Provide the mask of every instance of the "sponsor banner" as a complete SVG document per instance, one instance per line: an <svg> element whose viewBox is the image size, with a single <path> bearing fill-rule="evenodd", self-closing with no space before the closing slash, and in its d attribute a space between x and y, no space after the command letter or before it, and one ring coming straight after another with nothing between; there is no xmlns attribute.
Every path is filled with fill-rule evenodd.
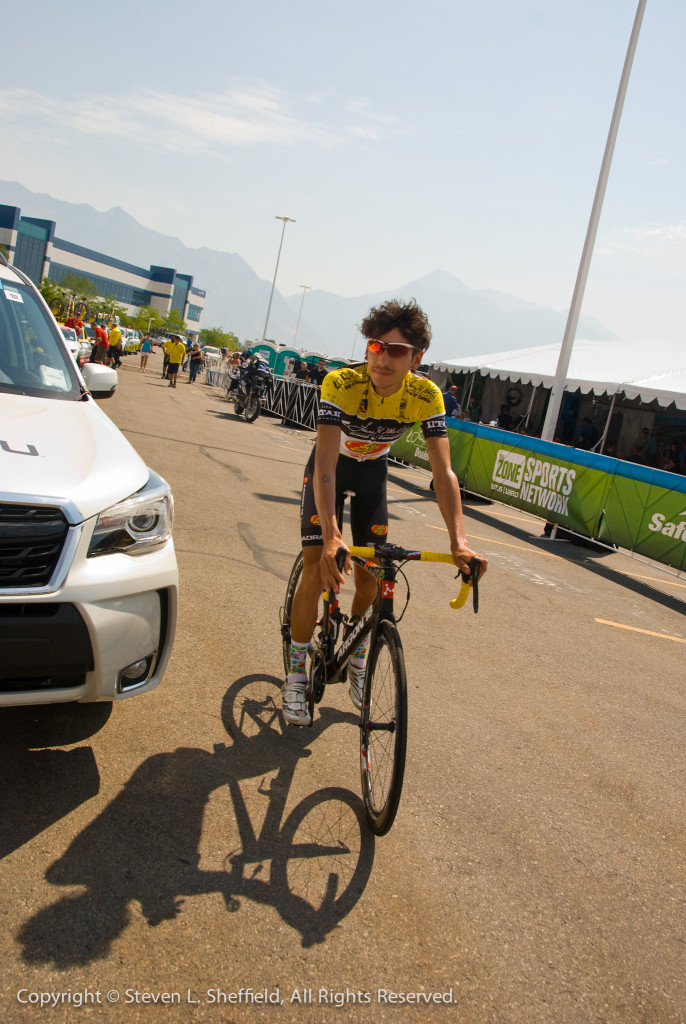
<svg viewBox="0 0 686 1024"><path fill-rule="evenodd" d="M575 461L576 449L522 437L520 441L529 442L525 447L512 443L513 438L520 440L518 435L498 430L490 430L499 437L476 436L464 481L467 489L517 507L549 521L589 537L596 537L606 496L611 485L611 477L601 469Z"/></svg>
<svg viewBox="0 0 686 1024"><path fill-rule="evenodd" d="M686 479L675 475L630 464L618 462L612 488L607 500L598 539L633 550L646 557L686 572Z"/></svg>
<svg viewBox="0 0 686 1024"><path fill-rule="evenodd" d="M452 466L464 487L469 491L509 504L587 537L620 546L681 570L686 570L686 478L574 448L472 423L452 420L448 424ZM391 454L412 464L430 468L420 424L416 423L391 447Z"/></svg>
<svg viewBox="0 0 686 1024"><path fill-rule="evenodd" d="M403 460L411 464L429 468L429 459L420 423L416 422L401 437L394 442L390 449L390 455Z"/></svg>

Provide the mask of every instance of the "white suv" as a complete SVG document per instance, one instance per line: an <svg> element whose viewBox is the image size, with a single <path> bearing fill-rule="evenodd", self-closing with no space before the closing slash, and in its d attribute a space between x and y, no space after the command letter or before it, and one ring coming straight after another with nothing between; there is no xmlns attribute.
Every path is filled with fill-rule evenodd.
<svg viewBox="0 0 686 1024"><path fill-rule="evenodd" d="M149 691L159 683L169 660L176 624L178 573L172 538L173 499L167 483L149 468L92 398L112 395L117 380L115 371L99 364L86 364L81 375L49 310L31 280L0 257L0 706L55 702L114 700Z"/></svg>

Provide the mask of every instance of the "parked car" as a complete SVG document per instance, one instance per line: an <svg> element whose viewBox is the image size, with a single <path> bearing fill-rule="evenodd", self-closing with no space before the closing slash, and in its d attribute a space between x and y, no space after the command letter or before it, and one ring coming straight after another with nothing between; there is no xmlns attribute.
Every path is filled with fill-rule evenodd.
<svg viewBox="0 0 686 1024"><path fill-rule="evenodd" d="M70 354L74 360L75 364L78 366L80 365L81 345L77 337L75 329L63 325L59 325L63 336Z"/></svg>
<svg viewBox="0 0 686 1024"><path fill-rule="evenodd" d="M169 485L146 465L93 398L111 397L117 385L116 370L90 362L80 372L48 307L30 279L0 256L0 706L73 701L113 701L152 690L161 681L171 652L176 624L178 573L172 537L173 501Z"/></svg>
<svg viewBox="0 0 686 1024"><path fill-rule="evenodd" d="M207 359L221 358L221 349L211 346L202 346L203 357Z"/></svg>

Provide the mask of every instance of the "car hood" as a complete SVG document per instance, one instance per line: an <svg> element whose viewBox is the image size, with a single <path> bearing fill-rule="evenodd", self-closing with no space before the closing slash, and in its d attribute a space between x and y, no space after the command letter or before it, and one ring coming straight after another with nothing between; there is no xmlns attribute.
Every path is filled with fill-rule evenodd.
<svg viewBox="0 0 686 1024"><path fill-rule="evenodd" d="M14 495L22 500L36 499L57 503L70 502L86 520L140 489L147 481L149 472L144 462L106 414L92 401L66 401L0 393L0 500L12 500Z"/></svg>

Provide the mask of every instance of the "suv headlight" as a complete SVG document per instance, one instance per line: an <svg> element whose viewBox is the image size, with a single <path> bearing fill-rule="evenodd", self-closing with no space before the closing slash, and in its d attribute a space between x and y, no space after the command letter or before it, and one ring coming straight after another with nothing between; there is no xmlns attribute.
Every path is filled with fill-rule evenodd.
<svg viewBox="0 0 686 1024"><path fill-rule="evenodd" d="M88 557L123 552L132 555L144 554L164 545L171 536L173 517L173 498L168 484L158 475L151 471L147 484L137 493L101 513L98 517L88 551Z"/></svg>

